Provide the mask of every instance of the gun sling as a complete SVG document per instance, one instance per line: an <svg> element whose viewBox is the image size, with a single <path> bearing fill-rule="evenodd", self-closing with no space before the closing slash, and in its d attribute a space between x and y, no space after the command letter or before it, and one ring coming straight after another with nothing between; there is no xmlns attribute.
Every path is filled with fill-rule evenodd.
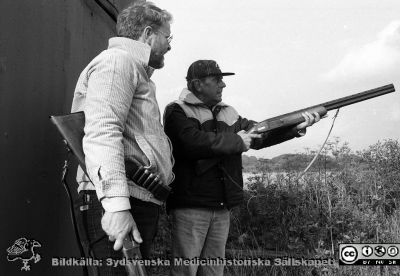
<svg viewBox="0 0 400 276"><path fill-rule="evenodd" d="M76 157L80 165L86 174L87 174L85 163L85 158L82 145L82 140L84 136L84 131L85 119L84 112L78 112L66 115L58 116L50 116L51 121L53 122L61 134L70 149ZM152 193L156 199L162 201L166 200L171 190L171 188L162 182L159 175L155 173L152 173L146 169L137 160L125 160L125 164L126 176L136 184L143 187Z"/></svg>

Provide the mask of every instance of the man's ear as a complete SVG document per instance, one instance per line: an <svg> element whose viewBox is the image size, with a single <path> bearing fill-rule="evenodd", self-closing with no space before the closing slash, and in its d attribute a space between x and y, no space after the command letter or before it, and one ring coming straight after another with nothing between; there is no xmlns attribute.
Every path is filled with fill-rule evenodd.
<svg viewBox="0 0 400 276"><path fill-rule="evenodd" d="M202 89L202 86L200 81L198 80L194 80L193 83L194 87L196 91L200 91L201 93Z"/></svg>
<svg viewBox="0 0 400 276"><path fill-rule="evenodd" d="M147 26L143 31L141 36L140 39L141 41L150 45L152 41L153 37L152 35L154 34L153 28L151 26Z"/></svg>

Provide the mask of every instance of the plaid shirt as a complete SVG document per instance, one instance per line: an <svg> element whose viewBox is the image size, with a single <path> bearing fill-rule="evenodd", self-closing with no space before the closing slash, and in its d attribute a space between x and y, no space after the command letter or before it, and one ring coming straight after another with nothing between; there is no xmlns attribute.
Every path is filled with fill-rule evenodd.
<svg viewBox="0 0 400 276"><path fill-rule="evenodd" d="M159 108L155 95L155 84L150 80L153 70L148 64L151 47L145 44L128 38L114 37L109 40L109 47L92 60L80 75L76 87L71 112L84 111L86 120L84 131L83 146L87 171L92 182L86 177L81 168L78 169L77 178L79 185L78 191L83 190L95 190L106 211L117 211L130 209L129 196L160 204L147 190L126 179L124 159L135 159L144 164L152 171L160 174L165 185L171 183L173 179L172 169L173 163L171 144L163 130Z"/></svg>

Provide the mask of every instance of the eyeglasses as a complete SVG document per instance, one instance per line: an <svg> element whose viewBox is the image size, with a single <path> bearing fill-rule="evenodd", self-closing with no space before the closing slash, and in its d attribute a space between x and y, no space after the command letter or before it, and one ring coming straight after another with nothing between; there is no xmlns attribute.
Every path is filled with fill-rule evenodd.
<svg viewBox="0 0 400 276"><path fill-rule="evenodd" d="M171 42L173 38L173 35L172 34L168 35L160 30L158 30L153 32L158 33L159 33L163 34L166 39L168 43L172 43Z"/></svg>

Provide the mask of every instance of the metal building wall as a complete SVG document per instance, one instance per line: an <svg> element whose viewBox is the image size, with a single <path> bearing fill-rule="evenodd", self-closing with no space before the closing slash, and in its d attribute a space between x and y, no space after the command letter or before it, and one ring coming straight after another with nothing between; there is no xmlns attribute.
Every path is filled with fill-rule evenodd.
<svg viewBox="0 0 400 276"><path fill-rule="evenodd" d="M1 0L0 5L0 100L0 203L0 252L0 275L28 275L20 270L22 261L7 262L6 251L19 237L38 240L43 246L36 250L43 258L37 263L31 265L30 275L80 275L80 268L57 268L51 266L51 257L60 256L68 257L79 256L68 211L68 201L60 180L61 168L66 154L59 135L48 119L49 115L64 114L69 112L76 80L80 72L93 57L107 46L108 38L114 35L115 23L93 0ZM119 9L130 1L118 1ZM74 168L69 178L72 182L76 173Z"/></svg>

